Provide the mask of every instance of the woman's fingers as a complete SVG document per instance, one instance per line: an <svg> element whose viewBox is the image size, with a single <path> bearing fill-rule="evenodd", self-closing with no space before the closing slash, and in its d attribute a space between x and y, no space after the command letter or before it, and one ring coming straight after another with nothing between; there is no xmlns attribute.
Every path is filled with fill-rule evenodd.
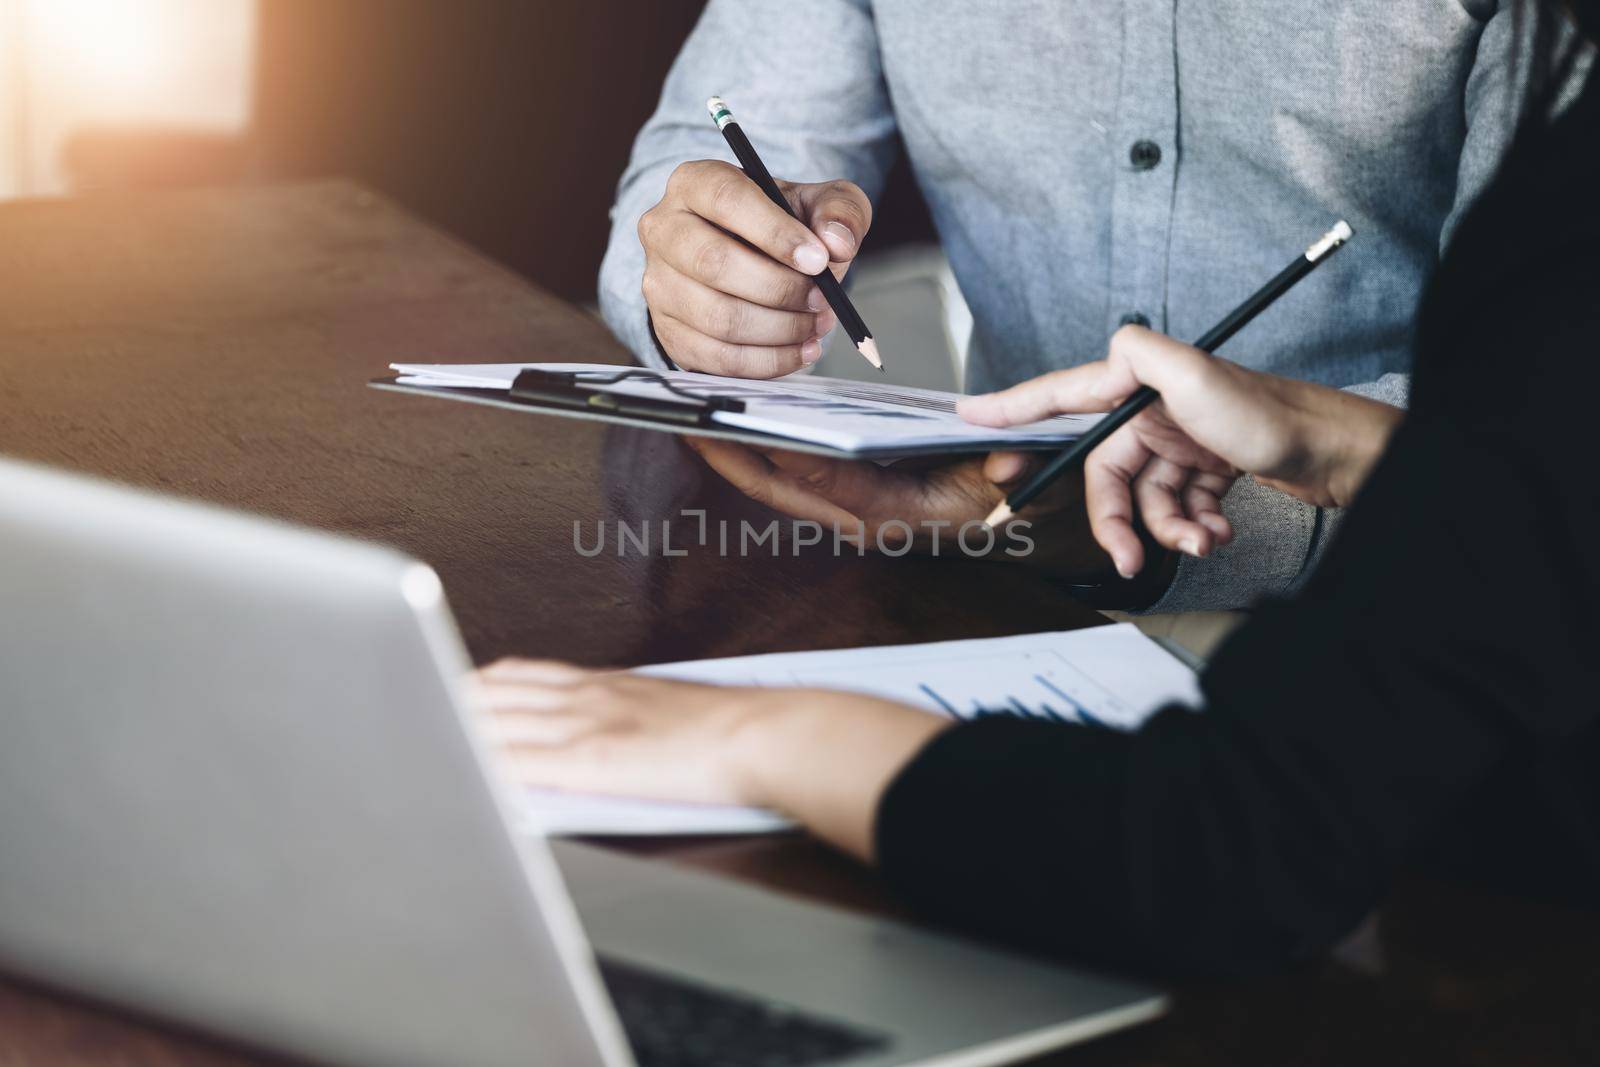
<svg viewBox="0 0 1600 1067"><path fill-rule="evenodd" d="M1119 432L1089 456L1085 469L1086 507L1095 539L1111 556L1120 574L1130 578L1144 566L1144 549L1134 525L1135 513L1156 542L1169 549L1202 558L1233 539L1233 529L1221 510L1221 498L1233 482L1232 476L1218 474L1153 454L1132 427Z"/></svg>
<svg viewBox="0 0 1600 1067"><path fill-rule="evenodd" d="M556 683L541 684L534 682L502 682L487 682L482 688L484 703L491 713L537 713L549 711L561 711L571 707L585 689L585 686Z"/></svg>
<svg viewBox="0 0 1600 1067"><path fill-rule="evenodd" d="M1156 457L1150 460L1133 480L1133 495L1145 526L1155 540L1166 548L1198 557L1208 555L1214 544L1213 532L1205 525L1186 514L1183 498L1191 471L1164 458Z"/></svg>
<svg viewBox="0 0 1600 1067"><path fill-rule="evenodd" d="M478 678L494 687L501 683L515 683L545 685L571 686L600 673L560 661L523 659L507 657L490 664L479 671Z"/></svg>
<svg viewBox="0 0 1600 1067"><path fill-rule="evenodd" d="M1125 326L1112 335L1108 351L1109 370L1102 380L1102 393L1109 397L1125 396L1142 384L1178 402L1203 400L1218 387L1210 374L1216 363L1216 358L1202 350L1145 327Z"/></svg>
<svg viewBox="0 0 1600 1067"><path fill-rule="evenodd" d="M487 698L477 722L482 735L520 784L707 802L741 803L740 783L725 773L730 746L726 743L755 700L748 692L648 677L624 672L590 672L573 669L565 675L548 663L542 673L522 669L516 680L503 680L511 665L501 665L496 681L479 675Z"/></svg>
<svg viewBox="0 0 1600 1067"><path fill-rule="evenodd" d="M524 710L497 711L489 716L487 722L488 729L496 743L506 747L561 747L602 730L602 724L595 716L575 713L568 709L543 713L536 713Z"/></svg>
<svg viewBox="0 0 1600 1067"><path fill-rule="evenodd" d="M519 785L575 792L639 795L640 790L631 790L617 781L617 776L607 765L603 752L586 751L584 745L575 749L546 745L508 745L503 752Z"/></svg>
<svg viewBox="0 0 1600 1067"><path fill-rule="evenodd" d="M1134 526L1134 506L1131 488L1132 481L1152 456L1135 435L1124 428L1090 454L1085 465L1085 503L1092 533L1096 541L1110 556L1119 574L1126 578L1135 576L1144 566L1144 550Z"/></svg>
<svg viewBox="0 0 1600 1067"><path fill-rule="evenodd" d="M1043 375L1000 392L962 398L958 403L958 413L972 423L989 426L1009 426L1041 420L1058 414L1108 411L1142 386L1188 394L1204 389L1204 378L1213 356L1151 330L1133 326L1121 328L1111 339L1108 359Z"/></svg>
<svg viewBox="0 0 1600 1067"><path fill-rule="evenodd" d="M1191 475L1184 491L1183 500L1185 510L1190 517L1205 526L1212 534L1218 546L1228 544L1234 538L1231 524L1222 511L1221 500L1234 481L1233 477L1202 471L1194 471Z"/></svg>
<svg viewBox="0 0 1600 1067"><path fill-rule="evenodd" d="M1000 392L959 398L957 409L962 418L979 425L1003 427L1038 421L1057 414L1106 411L1109 404L1094 391L1108 367L1103 361L1046 374Z"/></svg>

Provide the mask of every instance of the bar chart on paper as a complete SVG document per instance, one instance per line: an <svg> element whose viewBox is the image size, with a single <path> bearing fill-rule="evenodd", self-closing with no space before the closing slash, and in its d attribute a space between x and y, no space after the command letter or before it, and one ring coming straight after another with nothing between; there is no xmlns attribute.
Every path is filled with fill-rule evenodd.
<svg viewBox="0 0 1600 1067"><path fill-rule="evenodd" d="M644 667L638 673L710 684L820 688L851 691L890 699L963 720L1005 715L1110 729L1134 729L1159 708L1175 703L1197 708L1201 700L1195 672L1128 623L1082 630L903 646L762 655ZM757 808L660 802L538 790L527 792L522 812L531 830L549 834L715 834L767 832L792 828L794 823L775 812Z"/></svg>
<svg viewBox="0 0 1600 1067"><path fill-rule="evenodd" d="M1128 623L1082 630L882 648L764 655L645 668L641 673L721 684L819 687L865 693L914 705L962 719L1006 715L1121 729L1135 728L1153 711L1168 703L1199 704L1196 674Z"/></svg>

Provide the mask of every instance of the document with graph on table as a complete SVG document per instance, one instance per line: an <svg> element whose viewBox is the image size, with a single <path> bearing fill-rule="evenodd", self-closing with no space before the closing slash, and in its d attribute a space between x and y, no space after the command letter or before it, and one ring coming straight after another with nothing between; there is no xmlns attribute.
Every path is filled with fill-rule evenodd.
<svg viewBox="0 0 1600 1067"><path fill-rule="evenodd" d="M371 383L381 388L535 411L539 413L623 423L669 432L729 437L847 456L881 458L996 449L1046 449L1069 443L1100 419L1100 415L1067 415L1008 429L985 428L965 422L956 412L957 393L797 374L769 381L734 379L698 373L575 363L521 364L391 364L395 377Z"/></svg>
<svg viewBox="0 0 1600 1067"><path fill-rule="evenodd" d="M1197 708L1201 700L1196 672L1129 623L1071 631L913 645L751 656L660 665L639 669L640 674L725 685L822 687L883 697L958 719L1008 715L1120 730L1135 729L1158 708L1175 703ZM522 813L533 830L556 834L709 834L761 832L791 828L793 824L778 813L754 808L652 802L531 789Z"/></svg>

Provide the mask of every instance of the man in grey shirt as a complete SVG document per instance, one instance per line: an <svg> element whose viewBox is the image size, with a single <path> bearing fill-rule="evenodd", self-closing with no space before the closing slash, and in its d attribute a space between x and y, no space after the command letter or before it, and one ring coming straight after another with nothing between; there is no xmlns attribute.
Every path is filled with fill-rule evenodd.
<svg viewBox="0 0 1600 1067"><path fill-rule="evenodd" d="M1105 355L1108 337L1125 323L1147 324L1180 338L1195 338L1339 217L1359 234L1353 245L1227 344L1226 356L1247 366L1344 387L1403 405L1413 308L1451 227L1497 166L1523 100L1519 60L1533 27L1513 0L1203 0L712 0L669 74L658 110L639 135L613 211L614 228L599 282L602 308L613 329L646 363L761 377L797 370L820 353L817 337L835 324L804 275L847 268L870 224L870 208L902 143L974 319L967 388L988 390ZM1313 564L1338 518L1245 480L1224 501L1237 537L1205 558L1184 558L1153 611L1235 607L1290 589ZM710 94L726 95L772 172L783 180L806 225L789 221L723 162L731 158L703 106Z"/></svg>

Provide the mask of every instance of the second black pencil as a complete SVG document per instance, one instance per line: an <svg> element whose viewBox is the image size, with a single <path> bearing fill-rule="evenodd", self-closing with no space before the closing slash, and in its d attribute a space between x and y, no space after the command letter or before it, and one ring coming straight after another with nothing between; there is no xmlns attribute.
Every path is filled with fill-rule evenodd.
<svg viewBox="0 0 1600 1067"><path fill-rule="evenodd" d="M1006 497L984 521L992 529L1008 521L1023 507L1034 499L1066 470L1083 459L1116 431L1159 397L1157 391L1143 385L1126 400L1055 457L1024 484ZM1343 220L1241 304L1196 342L1195 347L1210 353L1234 335L1319 265L1353 236L1353 229Z"/></svg>

